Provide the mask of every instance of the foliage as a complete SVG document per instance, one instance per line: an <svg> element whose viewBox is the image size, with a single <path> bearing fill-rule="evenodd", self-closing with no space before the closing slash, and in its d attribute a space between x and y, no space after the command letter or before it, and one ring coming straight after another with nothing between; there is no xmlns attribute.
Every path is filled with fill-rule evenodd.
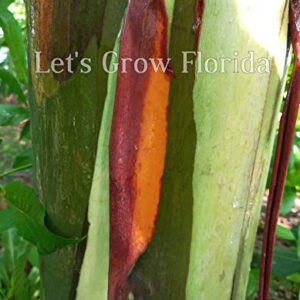
<svg viewBox="0 0 300 300"><path fill-rule="evenodd" d="M55 251L59 247L80 242L82 240L64 238L53 233L45 226L45 217L46 213L44 207L43 207L33 189L26 185L19 182L12 182L7 185L5 189L5 196L10 208L12 223L16 226L18 234L37 246L38 252L41 254L48 254ZM1 218L0 222L2 222Z"/></svg>
<svg viewBox="0 0 300 300"><path fill-rule="evenodd" d="M4 198L4 186L18 178L30 184L31 178L32 155L29 126L29 110L27 104L27 68L25 46L25 22L24 7L22 1L2 0L0 3L0 147L1 151L0 178L1 182L0 189L0 283L0 299L14 299L19 300L40 299L39 254L38 256L37 247L23 239L17 232L12 216L13 208L7 208L7 204Z"/></svg>
<svg viewBox="0 0 300 300"><path fill-rule="evenodd" d="M27 84L27 72L25 54L25 49L24 40L21 27L10 11L6 8L2 8L0 16L0 25L4 33L5 40L10 51L12 60L15 68L15 72L18 79L20 83Z"/></svg>
<svg viewBox="0 0 300 300"><path fill-rule="evenodd" d="M2 249L0 253L0 299L13 299L20 300L39 299L39 260L36 248L31 245L19 236L14 228L1 232L1 243Z"/></svg>

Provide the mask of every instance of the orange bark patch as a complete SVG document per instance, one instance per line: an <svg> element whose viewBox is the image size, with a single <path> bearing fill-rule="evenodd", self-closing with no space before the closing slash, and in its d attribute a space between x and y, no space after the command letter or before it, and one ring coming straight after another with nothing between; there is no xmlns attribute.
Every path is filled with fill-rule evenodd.
<svg viewBox="0 0 300 300"><path fill-rule="evenodd" d="M166 74L162 72L155 73L151 71L147 90L144 101L143 117L140 132L140 140L136 166L136 197L133 218L132 247L132 255L135 256L144 251L152 236L154 229L154 224L158 208L160 195L161 181L164 167L167 135L167 110L169 89L170 81Z"/></svg>
<svg viewBox="0 0 300 300"><path fill-rule="evenodd" d="M119 71L118 77L110 146L110 263L109 286L109 300L127 299L129 288L127 284L127 278L139 256L144 252L154 233L155 221L159 204L161 184L165 160L167 133L167 113L170 78L160 67L157 72L153 67L149 59L161 59L167 63L167 26L168 22L164 2L160 0L148 0L144 3L139 0L130 0L120 46L120 59L129 57L134 60L141 58L148 60L148 67L146 73L138 74L134 68L134 64L130 65L126 74Z"/></svg>
<svg viewBox="0 0 300 300"><path fill-rule="evenodd" d="M161 69L156 72L149 66L149 75L146 93L144 96L144 104L141 122L139 147L136 160L136 197L133 218L131 255L135 257L141 254L145 249L152 237L154 230L154 226L159 204L161 184L165 161L167 134L167 112L170 83L170 79L169 75L164 73ZM160 11L159 13L159 21L156 25L156 37L154 41L153 58L161 58L166 55L165 30L166 30L165 21Z"/></svg>

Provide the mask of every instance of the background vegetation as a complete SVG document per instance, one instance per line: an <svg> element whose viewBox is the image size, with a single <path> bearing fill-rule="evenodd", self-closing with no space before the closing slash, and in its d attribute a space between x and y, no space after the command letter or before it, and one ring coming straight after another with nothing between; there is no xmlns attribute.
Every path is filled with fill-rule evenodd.
<svg viewBox="0 0 300 300"><path fill-rule="evenodd" d="M25 240L17 230L9 215L11 209L8 204L11 196L27 201L24 192L32 189L32 158L30 128L30 118L28 104L28 84L26 54L26 24L24 4L22 0L0 0L0 299L10 299L23 300L40 298L39 257L36 245ZM272 291L271 299L300 299L300 227L299 223L300 211L300 200L296 198L300 190L300 116L299 114L292 157L291 157L284 199L281 209L281 216L277 231L278 241L276 245L273 270ZM258 285L260 251L266 202L265 200L253 259L248 288L248 299L255 299ZM20 182L17 188L11 189L13 182Z"/></svg>

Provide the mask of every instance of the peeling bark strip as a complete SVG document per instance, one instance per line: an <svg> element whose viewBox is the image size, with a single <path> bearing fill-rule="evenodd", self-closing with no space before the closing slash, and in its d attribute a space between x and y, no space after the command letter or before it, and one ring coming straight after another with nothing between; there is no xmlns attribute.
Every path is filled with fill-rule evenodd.
<svg viewBox="0 0 300 300"><path fill-rule="evenodd" d="M300 15L300 5L299 0L292 0L290 10L290 29L293 49L295 56L295 65L291 80L289 92L286 101L283 114L281 119L277 145L273 170L270 190L266 215L262 253L262 259L260 269L260 281L259 300L266 300L268 299L272 266L273 251L275 242L276 228L281 202L283 196L284 188L292 146L299 107L300 99L300 31L299 27Z"/></svg>
<svg viewBox="0 0 300 300"><path fill-rule="evenodd" d="M143 74L137 74L132 63L128 63L128 73L119 73L118 77L110 147L110 257L109 300L126 299L128 293L126 280L129 273L140 254L144 251L152 237L160 197L161 179L164 167L167 132L167 110L170 80L170 76L161 70L155 72L148 63L148 70ZM120 47L120 58L132 58L134 61L139 58L162 58L167 61L168 20L163 0L130 0Z"/></svg>
<svg viewBox="0 0 300 300"><path fill-rule="evenodd" d="M174 4L174 12L169 49L175 76L171 82L168 112L168 132L165 168L163 177L160 204L153 238L145 253L139 259L130 275L130 286L135 299L171 300L181 300L186 298L185 294L189 265L193 216L193 178L196 143L196 131L194 118L193 93L195 78L194 66L191 66L191 71L187 74L182 73L183 68L182 51L195 51L195 34L192 29L195 18L195 0L176 0Z"/></svg>
<svg viewBox="0 0 300 300"><path fill-rule="evenodd" d="M203 18L204 10L205 7L204 0L196 0L195 9L195 23L193 27L193 29L195 33L195 51L198 51L200 35L201 33L201 27Z"/></svg>

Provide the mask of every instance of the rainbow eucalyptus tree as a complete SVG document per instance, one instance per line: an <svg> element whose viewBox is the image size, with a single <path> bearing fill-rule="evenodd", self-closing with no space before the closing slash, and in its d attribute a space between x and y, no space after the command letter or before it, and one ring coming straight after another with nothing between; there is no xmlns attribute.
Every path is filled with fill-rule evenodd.
<svg viewBox="0 0 300 300"><path fill-rule="evenodd" d="M54 232L68 238L87 236L83 242L62 247L50 254L42 255L41 270L43 295L46 300L87 299L153 299L157 300L244 299L263 192L266 181L282 92L286 62L288 1L272 0L164 0L79 0L75 1L29 0L27 4L31 89L32 132L35 157L35 184L37 192L47 212L46 225Z"/></svg>

